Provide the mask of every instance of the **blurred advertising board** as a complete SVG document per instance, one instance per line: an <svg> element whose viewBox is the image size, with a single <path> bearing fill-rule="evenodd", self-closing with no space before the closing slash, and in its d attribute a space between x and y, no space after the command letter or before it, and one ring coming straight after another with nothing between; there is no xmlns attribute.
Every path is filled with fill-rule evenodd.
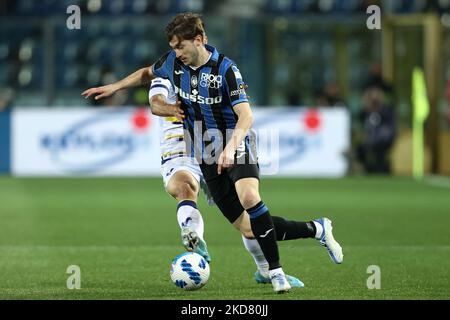
<svg viewBox="0 0 450 320"><path fill-rule="evenodd" d="M348 165L346 154L350 148L350 115L346 108L260 108L254 110L254 128L258 137L257 147L260 167L263 175L274 175L288 177L341 177L347 173Z"/></svg>
<svg viewBox="0 0 450 320"><path fill-rule="evenodd" d="M0 112L0 173L5 172L10 172L10 113L5 111L6 112Z"/></svg>
<svg viewBox="0 0 450 320"><path fill-rule="evenodd" d="M159 122L157 117L150 114L148 109L119 108L111 109L62 108L17 108L12 111L11 128L11 172L17 176L160 176ZM257 137L256 143L262 175L292 177L339 177L346 174L348 164L344 154L350 148L350 123L348 111L343 108L321 108L317 109L299 108L254 108L254 130Z"/></svg>
<svg viewBox="0 0 450 320"><path fill-rule="evenodd" d="M88 109L84 108L76 109L19 109L13 110L12 127L12 174L23 176L67 176L80 175L97 176L158 175L160 171L159 137L158 122L147 110L126 108L115 109Z"/></svg>

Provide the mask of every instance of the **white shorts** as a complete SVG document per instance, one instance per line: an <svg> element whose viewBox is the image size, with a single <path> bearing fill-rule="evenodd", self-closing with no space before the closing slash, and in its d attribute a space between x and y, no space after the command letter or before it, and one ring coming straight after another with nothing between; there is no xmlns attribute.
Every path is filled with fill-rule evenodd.
<svg viewBox="0 0 450 320"><path fill-rule="evenodd" d="M187 171L192 174L195 179L196 179L198 183L201 183L203 179L203 175L198 164L197 163L194 158L188 157L179 157L170 160L164 163L161 167L161 173L164 182L164 186L167 187L168 182L175 173L182 170Z"/></svg>

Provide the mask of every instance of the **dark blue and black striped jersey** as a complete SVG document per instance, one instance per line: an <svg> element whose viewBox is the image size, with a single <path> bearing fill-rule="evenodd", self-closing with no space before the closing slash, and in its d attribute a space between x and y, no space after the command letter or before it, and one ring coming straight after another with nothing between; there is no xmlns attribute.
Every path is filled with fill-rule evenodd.
<svg viewBox="0 0 450 320"><path fill-rule="evenodd" d="M239 70L234 62L230 59L221 54L212 46L206 45L206 49L211 52L211 57L207 63L194 70L193 68L185 65L177 58L174 50L169 51L159 59L156 63L152 65L152 71L155 76L169 79L173 86L182 104L186 117L185 122L185 126L192 129L195 121L202 121L204 125L204 129L217 129L224 133L229 129L234 129L237 121L237 116L232 108L237 104L248 101L243 80Z"/></svg>

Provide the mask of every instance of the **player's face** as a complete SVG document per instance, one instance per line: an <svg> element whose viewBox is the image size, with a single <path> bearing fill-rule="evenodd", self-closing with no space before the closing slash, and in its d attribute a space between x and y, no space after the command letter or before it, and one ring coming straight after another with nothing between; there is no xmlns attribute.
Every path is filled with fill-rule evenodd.
<svg viewBox="0 0 450 320"><path fill-rule="evenodd" d="M184 65L192 66L196 66L199 56L199 46L203 44L202 38L198 39L196 38L193 40L186 40L180 41L175 35L169 43L170 46L172 47L176 54L176 57L182 61Z"/></svg>

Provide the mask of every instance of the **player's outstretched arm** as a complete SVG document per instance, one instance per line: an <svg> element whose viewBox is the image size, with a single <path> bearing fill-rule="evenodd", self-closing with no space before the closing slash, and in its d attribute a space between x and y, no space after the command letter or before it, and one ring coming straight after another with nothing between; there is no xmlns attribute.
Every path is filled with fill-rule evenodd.
<svg viewBox="0 0 450 320"><path fill-rule="evenodd" d="M158 94L150 97L149 101L152 113L155 115L165 117L175 117L182 122L184 118L184 113L180 106L182 102L178 101L173 105L167 103L166 98L162 94Z"/></svg>
<svg viewBox="0 0 450 320"><path fill-rule="evenodd" d="M155 78L152 72L151 67L146 67L136 71L125 78L114 83L107 85L88 89L81 94L86 98L93 96L96 100L110 96L119 90L127 88L141 85L150 83L153 78Z"/></svg>

